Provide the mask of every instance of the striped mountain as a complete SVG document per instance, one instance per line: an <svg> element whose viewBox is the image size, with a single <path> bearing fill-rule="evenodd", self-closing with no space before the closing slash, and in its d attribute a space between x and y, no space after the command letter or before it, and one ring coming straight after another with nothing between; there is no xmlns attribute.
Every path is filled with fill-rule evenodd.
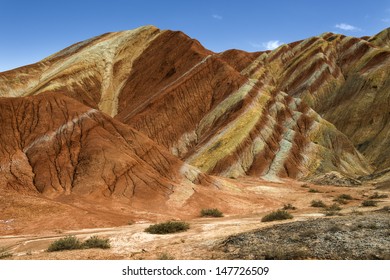
<svg viewBox="0 0 390 280"><path fill-rule="evenodd" d="M389 91L388 69L389 65L389 31L385 30L374 37L354 38L331 33L284 45L273 51L251 53L235 50L216 53L206 49L198 42L182 33L146 26L133 30L105 34L73 45L35 64L0 73L1 138L0 149L0 188L43 192L48 195L74 193L112 196L117 193L130 200L135 188L147 202L150 193L162 201L169 199L172 189L185 184L190 190L194 185L217 186L218 177L236 178L243 176L273 180L284 177L303 179L335 171L350 177L357 177L390 167L390 161L387 156L389 107L387 103ZM186 193L189 199L193 190Z"/></svg>

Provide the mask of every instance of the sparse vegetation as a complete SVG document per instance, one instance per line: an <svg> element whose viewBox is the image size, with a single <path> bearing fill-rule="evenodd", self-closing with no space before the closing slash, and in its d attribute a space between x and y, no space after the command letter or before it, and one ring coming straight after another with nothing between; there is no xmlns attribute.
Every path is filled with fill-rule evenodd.
<svg viewBox="0 0 390 280"><path fill-rule="evenodd" d="M81 249L81 242L74 236L69 236L62 238L53 242L49 247L47 250L48 252L61 251L68 250L72 250Z"/></svg>
<svg viewBox="0 0 390 280"><path fill-rule="evenodd" d="M12 256L12 252L11 254L7 249L3 248L0 248L0 259L4 259Z"/></svg>
<svg viewBox="0 0 390 280"><path fill-rule="evenodd" d="M97 248L106 249L110 248L110 246L109 239L100 238L96 236L93 236L88 239L84 242L82 242L77 238L74 236L69 236L62 238L55 241L51 244L47 250L49 252L60 251L71 250L84 249Z"/></svg>
<svg viewBox="0 0 390 280"><path fill-rule="evenodd" d="M291 204L289 202L288 204L284 204L284 205L282 209L283 210L296 210L297 208Z"/></svg>
<svg viewBox="0 0 390 280"><path fill-rule="evenodd" d="M185 222L179 221L169 221L167 222L161 223L149 226L149 227L145 229L145 233L146 232L153 234L166 234L180 232L185 231L189 229L189 224Z"/></svg>
<svg viewBox="0 0 390 280"><path fill-rule="evenodd" d="M340 211L341 209L341 207L336 203L335 203L330 206L326 207L326 210L329 211Z"/></svg>
<svg viewBox="0 0 390 280"><path fill-rule="evenodd" d="M376 192L368 198L373 199L377 199L388 198L388 195L386 194L380 194L377 192Z"/></svg>
<svg viewBox="0 0 390 280"><path fill-rule="evenodd" d="M386 212L390 212L390 206L384 206L381 210Z"/></svg>
<svg viewBox="0 0 390 280"><path fill-rule="evenodd" d="M353 197L350 195L346 194L342 194L338 196L338 198L346 200L353 200Z"/></svg>
<svg viewBox="0 0 390 280"><path fill-rule="evenodd" d="M278 220L292 219L293 217L291 214L284 210L279 210L272 212L269 214L268 214L261 219L262 222L268 222Z"/></svg>
<svg viewBox="0 0 390 280"><path fill-rule="evenodd" d="M109 239L101 238L100 238L97 236L93 236L91 237L82 243L81 247L84 248L88 249L91 248L96 248L107 249L111 247Z"/></svg>
<svg viewBox="0 0 390 280"><path fill-rule="evenodd" d="M309 189L309 192L312 193L320 193L320 191L316 189L311 189L313 188Z"/></svg>
<svg viewBox="0 0 390 280"><path fill-rule="evenodd" d="M216 208L212 208L214 209L202 209L201 212L201 216L204 217L223 217L223 213L219 210Z"/></svg>
<svg viewBox="0 0 390 280"><path fill-rule="evenodd" d="M363 213L362 212L355 209L353 209L351 213L352 215L359 216L363 215Z"/></svg>
<svg viewBox="0 0 390 280"><path fill-rule="evenodd" d="M311 202L311 206L314 207L322 208L326 208L328 206L321 200L312 200Z"/></svg>
<svg viewBox="0 0 390 280"><path fill-rule="evenodd" d="M331 206L327 206L325 209L325 216L341 216L340 212L339 212L341 209L341 207L336 203L332 204Z"/></svg>
<svg viewBox="0 0 390 280"><path fill-rule="evenodd" d="M220 243L222 244L221 252L225 253L224 259L249 259L253 260L272 259L311 259L348 260L353 259L357 260L368 259L389 259L390 253L388 249L389 219L389 214L377 211L366 211L363 216L354 216L346 214L341 217L336 217L329 219L314 219L303 221L290 222L230 236Z"/></svg>
<svg viewBox="0 0 390 280"><path fill-rule="evenodd" d="M340 195L336 198L332 201L334 201L340 204L347 204L348 202L348 200L352 200L353 199L352 196L351 196L347 194L342 194Z"/></svg>
<svg viewBox="0 0 390 280"><path fill-rule="evenodd" d="M309 254L308 253L309 250L306 248L292 248L284 249L275 248L273 249L265 252L264 255L264 259L267 260L300 260L307 259Z"/></svg>
<svg viewBox="0 0 390 280"><path fill-rule="evenodd" d="M325 216L342 216L342 214L338 211L336 211L328 210L324 212Z"/></svg>
<svg viewBox="0 0 390 280"><path fill-rule="evenodd" d="M165 252L163 253L162 253L158 255L158 260L174 260L174 257L169 254Z"/></svg>
<svg viewBox="0 0 390 280"><path fill-rule="evenodd" d="M366 200L362 202L362 206L365 207L373 207L377 206L377 201L371 200Z"/></svg>

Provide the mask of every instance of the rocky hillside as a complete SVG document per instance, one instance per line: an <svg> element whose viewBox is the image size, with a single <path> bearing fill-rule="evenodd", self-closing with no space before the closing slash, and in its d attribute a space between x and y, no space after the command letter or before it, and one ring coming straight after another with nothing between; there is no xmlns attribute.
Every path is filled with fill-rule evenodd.
<svg viewBox="0 0 390 280"><path fill-rule="evenodd" d="M35 64L0 73L0 189L45 194L49 196L73 193L90 196L119 196L132 201L155 201L157 206L168 200L175 191L185 188L181 195L181 205L194 194L194 186L219 187L225 183L216 177L236 178L244 176L274 180L285 177L300 179L315 177L333 171L354 178L390 167L388 127L390 114L389 97L390 80L387 75L390 66L389 29L373 37L355 38L330 33L284 45L273 51L252 53L236 50L214 53L206 49L198 42L182 33L146 26L133 30L105 34L73 45Z"/></svg>

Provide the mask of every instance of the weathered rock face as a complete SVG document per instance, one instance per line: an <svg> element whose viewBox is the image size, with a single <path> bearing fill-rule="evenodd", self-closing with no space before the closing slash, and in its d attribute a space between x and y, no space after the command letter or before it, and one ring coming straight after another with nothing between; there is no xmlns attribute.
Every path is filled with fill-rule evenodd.
<svg viewBox="0 0 390 280"><path fill-rule="evenodd" d="M93 196L117 196L136 201L154 201L161 203L169 199L170 195L181 188L191 189L195 185L210 185L213 180L205 174L227 177L252 176L273 180L281 177L302 178L316 176L333 171L352 177L367 175L375 168L388 167L390 160L386 155L389 149L388 122L389 67L388 30L370 38L362 39L327 33L320 36L282 46L273 51L253 53L233 50L215 54L181 32L163 31L149 25L134 30L105 34L74 45L37 63L0 74L0 130L0 188L43 193L49 196L71 193ZM192 191L188 191L186 195L189 200Z"/></svg>
<svg viewBox="0 0 390 280"><path fill-rule="evenodd" d="M149 139L128 126L113 119L98 110L90 108L73 99L58 93L44 93L36 96L13 98L0 98L0 132L1 149L0 154L0 190L5 191L15 191L30 194L42 193L50 197L71 193L89 197L113 197L130 200L135 208L146 201L160 209L170 197L190 190L189 198L193 192L192 188L196 186L193 182L208 186L210 182L207 176L188 166Z"/></svg>
<svg viewBox="0 0 390 280"><path fill-rule="evenodd" d="M372 37L356 38L329 33L325 33L320 36L282 46L271 52L260 54L248 67L244 74L248 77L258 80L263 80L264 73L270 72L278 88L291 96L300 98L350 139L355 146L375 168L381 169L389 167L390 159L387 155L390 144L387 134L390 130L389 123L390 108L387 103L390 87L388 74L390 69L389 28Z"/></svg>

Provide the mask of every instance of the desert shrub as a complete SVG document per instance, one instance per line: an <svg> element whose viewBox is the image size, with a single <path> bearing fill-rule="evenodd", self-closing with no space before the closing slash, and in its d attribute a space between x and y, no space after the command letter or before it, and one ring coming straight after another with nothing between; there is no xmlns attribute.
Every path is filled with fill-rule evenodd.
<svg viewBox="0 0 390 280"><path fill-rule="evenodd" d="M341 216L343 214L340 214L341 207L336 203L335 203L331 205L326 207L325 210L325 216L337 216L337 215Z"/></svg>
<svg viewBox="0 0 390 280"><path fill-rule="evenodd" d="M212 208L214 209L202 209L201 212L201 216L204 217L223 217L223 213L219 210L216 208Z"/></svg>
<svg viewBox="0 0 390 280"><path fill-rule="evenodd" d="M328 210L324 212L325 216L342 216L342 214L338 211L336 211Z"/></svg>
<svg viewBox="0 0 390 280"><path fill-rule="evenodd" d="M48 249L46 250L49 252L57 251L72 250L81 249L81 243L76 237L72 236L69 236L62 238L51 243Z"/></svg>
<svg viewBox="0 0 390 280"><path fill-rule="evenodd" d="M169 254L165 252L163 253L162 253L158 255L158 260L174 260L174 257Z"/></svg>
<svg viewBox="0 0 390 280"><path fill-rule="evenodd" d="M289 202L288 204L284 204L284 205L282 209L283 210L296 210L297 208L291 204Z"/></svg>
<svg viewBox="0 0 390 280"><path fill-rule="evenodd" d="M4 259L12 256L12 252L11 254L7 249L3 248L0 247L0 259Z"/></svg>
<svg viewBox="0 0 390 280"><path fill-rule="evenodd" d="M377 206L377 201L371 200L366 200L362 202L362 206L365 207L372 207Z"/></svg>
<svg viewBox="0 0 390 280"><path fill-rule="evenodd" d="M341 207L336 203L335 203L330 206L326 207L326 211L340 211L341 209Z"/></svg>
<svg viewBox="0 0 390 280"><path fill-rule="evenodd" d="M390 212L390 206L384 206L381 210L385 212Z"/></svg>
<svg viewBox="0 0 390 280"><path fill-rule="evenodd" d="M346 200L338 197L334 199L333 200L333 201L338 203L339 204L346 204L349 202Z"/></svg>
<svg viewBox="0 0 390 280"><path fill-rule="evenodd" d="M311 206L313 207L324 208L328 206L321 200L312 200L311 202Z"/></svg>
<svg viewBox="0 0 390 280"><path fill-rule="evenodd" d="M313 188L309 189L309 192L312 193L320 193L320 191L316 189L311 189Z"/></svg>
<svg viewBox="0 0 390 280"><path fill-rule="evenodd" d="M145 229L145 233L146 232L153 234L166 234L180 232L185 231L189 229L189 224L181 221L170 221L162 223L161 223L149 226L149 227Z"/></svg>
<svg viewBox="0 0 390 280"><path fill-rule="evenodd" d="M352 196L347 194L342 194L338 196L338 198L346 200L353 200Z"/></svg>
<svg viewBox="0 0 390 280"><path fill-rule="evenodd" d="M107 249L111 247L109 239L101 238L100 238L97 236L93 236L83 242L81 246L84 248L88 249L91 248L96 248Z"/></svg>
<svg viewBox="0 0 390 280"><path fill-rule="evenodd" d="M301 187L304 188L309 188L311 187L307 184L302 184Z"/></svg>
<svg viewBox="0 0 390 280"><path fill-rule="evenodd" d="M351 196L347 194L342 194L340 195L336 198L332 201L334 201L340 204L347 204L348 202L348 200L352 200L353 199L352 196Z"/></svg>
<svg viewBox="0 0 390 280"><path fill-rule="evenodd" d="M371 196L368 198L373 199L389 198L388 197L388 195L384 194L380 194L376 192Z"/></svg>
<svg viewBox="0 0 390 280"><path fill-rule="evenodd" d="M352 215L359 216L363 215L363 213L355 209L353 209L351 213Z"/></svg>
<svg viewBox="0 0 390 280"><path fill-rule="evenodd" d="M272 212L269 214L268 214L261 219L262 222L266 222L278 220L292 219L293 217L291 214L284 210L279 210Z"/></svg>

